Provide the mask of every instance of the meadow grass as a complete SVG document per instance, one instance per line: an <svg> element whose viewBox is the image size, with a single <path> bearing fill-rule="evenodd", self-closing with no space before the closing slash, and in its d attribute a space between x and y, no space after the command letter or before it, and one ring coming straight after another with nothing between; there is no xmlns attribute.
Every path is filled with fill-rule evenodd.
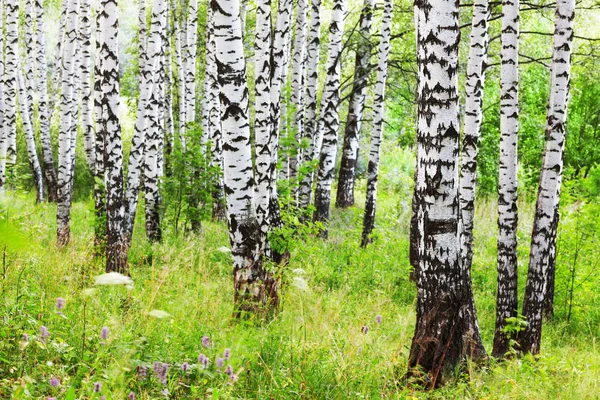
<svg viewBox="0 0 600 400"><path fill-rule="evenodd" d="M311 238L294 244L289 265L280 269L282 306L270 322L233 320L233 291L230 255L222 248L230 246L225 224L204 222L201 235L166 232L163 243L148 245L141 228L136 231L129 258L133 289L120 286L94 286L94 278L104 272L102 261L93 258L93 216L90 203L74 203L72 215L72 242L68 248L58 251L55 246L55 205L34 205L31 195L9 194L2 204L1 231L6 249L0 284L0 398L44 399L50 396L60 399L125 399L133 391L138 399L165 398L167 389L171 398L308 399L421 399L472 398L585 399L600 398L600 358L596 343L599 333L598 323L581 318L570 324L558 318L545 326L541 355L538 360L528 357L501 362L493 360L483 367L469 365L469 376L464 375L437 391L423 391L403 381L415 320L415 284L409 280L408 232L410 189L404 186L406 171L394 182L384 180L378 206L378 225L374 243L366 249L358 248L363 205L343 211L333 210L329 240ZM481 201L477 208L473 279L479 318L486 349L493 339L496 275L496 209L493 202ZM533 212L531 204L522 203L520 210L520 268L525 272ZM227 347L232 351L228 362L239 379L234 382L214 365ZM153 362L169 363L168 382L162 385L152 371ZM197 363L200 352L211 360L207 369ZM45 342L39 335L42 324L52 335ZM57 311L55 305L58 296L67 300L63 310ZM139 380L140 367L148 366L147 380ZM60 387L50 386L51 377L59 378ZM108 328L108 338L100 338L102 326ZM202 337L209 337L210 347L203 346ZM100 392L93 392L96 381L102 384ZM526 272L520 273L521 294ZM169 313L160 319L153 310ZM183 362L191 366L183 373Z"/></svg>

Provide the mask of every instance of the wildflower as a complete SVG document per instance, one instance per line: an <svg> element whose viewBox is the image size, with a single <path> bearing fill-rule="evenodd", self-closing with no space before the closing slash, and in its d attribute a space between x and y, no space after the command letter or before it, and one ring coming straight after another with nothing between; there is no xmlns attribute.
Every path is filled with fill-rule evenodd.
<svg viewBox="0 0 600 400"><path fill-rule="evenodd" d="M225 360L222 358L217 358L216 363L216 365L219 370L223 367L224 363Z"/></svg>
<svg viewBox="0 0 600 400"><path fill-rule="evenodd" d="M381 324L382 322L382 316L378 314L377 316L376 314L376 320L377 324Z"/></svg>
<svg viewBox="0 0 600 400"><path fill-rule="evenodd" d="M51 386L56 388L60 386L60 382L58 378L54 377L52 377L49 382Z"/></svg>
<svg viewBox="0 0 600 400"><path fill-rule="evenodd" d="M167 382L168 364L159 362L155 362L153 366L153 368L154 372L157 377L158 381L162 384L166 384Z"/></svg>
<svg viewBox="0 0 600 400"><path fill-rule="evenodd" d="M64 308L65 304L65 299L60 297L56 299L56 309L60 311L61 310Z"/></svg>
<svg viewBox="0 0 600 400"><path fill-rule="evenodd" d="M48 327L42 326L40 328L40 333L42 340L42 341L46 341L50 336L50 334L47 328Z"/></svg>
<svg viewBox="0 0 600 400"><path fill-rule="evenodd" d="M233 372L231 365L228 365L226 368L225 373L230 376L234 373Z"/></svg>
<svg viewBox="0 0 600 400"><path fill-rule="evenodd" d="M105 397L104 395L100 397L100 400L106 400L106 395Z"/></svg>
<svg viewBox="0 0 600 400"><path fill-rule="evenodd" d="M102 340L106 340L108 337L109 329L106 327L102 327L101 330L100 337Z"/></svg>
<svg viewBox="0 0 600 400"><path fill-rule="evenodd" d="M138 379L141 380L146 380L147 376L147 367L144 365L140 365L138 368Z"/></svg>
<svg viewBox="0 0 600 400"><path fill-rule="evenodd" d="M101 390L101 386L102 386L100 382L96 382L94 385L94 392L99 393Z"/></svg>
<svg viewBox="0 0 600 400"><path fill-rule="evenodd" d="M186 362L184 362L181 366L182 373L183 371L184 373L189 370L189 364Z"/></svg>
<svg viewBox="0 0 600 400"><path fill-rule="evenodd" d="M170 317L170 314L162 310L158 310L154 309L156 310L152 310L147 314L149 315L160 319Z"/></svg>
<svg viewBox="0 0 600 400"><path fill-rule="evenodd" d="M203 336L201 340L204 347L210 347L210 340L208 336Z"/></svg>
<svg viewBox="0 0 600 400"><path fill-rule="evenodd" d="M136 397L134 392L130 392L128 396L128 400L135 400Z"/></svg>
<svg viewBox="0 0 600 400"><path fill-rule="evenodd" d="M233 372L230 376L231 382L236 382L238 379L238 375L234 373Z"/></svg>
<svg viewBox="0 0 600 400"><path fill-rule="evenodd" d="M28 342L29 341L29 337L28 334L24 333L23 336L23 340L24 342Z"/></svg>
<svg viewBox="0 0 600 400"><path fill-rule="evenodd" d="M209 364L209 360L204 354L200 354L198 358L198 362L204 366L204 368L207 368Z"/></svg>
<svg viewBox="0 0 600 400"><path fill-rule="evenodd" d="M133 285L133 280L129 277L128 277L116 272L111 272L96 277L95 285Z"/></svg>
<svg viewBox="0 0 600 400"><path fill-rule="evenodd" d="M166 387L161 393L167 398L169 397L170 393L168 389Z"/></svg>
<svg viewBox="0 0 600 400"><path fill-rule="evenodd" d="M361 328L361 332L366 335L367 334L369 329L367 325L365 325Z"/></svg>
<svg viewBox="0 0 600 400"><path fill-rule="evenodd" d="M47 399L45 400L56 400L56 398L54 397L47 397Z"/></svg>
<svg viewBox="0 0 600 400"><path fill-rule="evenodd" d="M230 350L231 349L227 348L224 350L223 357L225 360L229 360L230 356Z"/></svg>

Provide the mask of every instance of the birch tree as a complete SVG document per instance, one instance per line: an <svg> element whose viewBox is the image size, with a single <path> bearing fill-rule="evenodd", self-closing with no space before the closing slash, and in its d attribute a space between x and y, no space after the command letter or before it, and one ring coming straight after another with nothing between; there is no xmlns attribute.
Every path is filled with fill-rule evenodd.
<svg viewBox="0 0 600 400"><path fill-rule="evenodd" d="M57 200L57 173L54 164L54 158L50 134L51 110L49 109L48 94L48 83L47 79L48 73L46 55L46 48L44 22L44 10L41 0L35 0L34 4L36 19L36 60L37 82L39 131L42 151L43 166L43 170L46 182L49 201L54 202Z"/></svg>
<svg viewBox="0 0 600 400"><path fill-rule="evenodd" d="M4 25L5 27L4 18L4 0L0 0L0 196L5 190L5 176L6 162L7 136L8 130L5 121L5 74L4 51Z"/></svg>
<svg viewBox="0 0 600 400"><path fill-rule="evenodd" d="M5 133L5 165L14 165L16 162L16 100L17 86L18 50L18 30L19 2L16 0L5 0L6 11L5 58L5 72L4 79L5 101L4 119Z"/></svg>
<svg viewBox="0 0 600 400"><path fill-rule="evenodd" d="M296 12L296 23L293 58L292 63L291 100L295 113L291 120L291 130L294 137L290 150L289 163L289 178L292 182L297 179L302 157L301 141L304 121L304 102L305 92L304 81L306 65L307 18L308 16L308 0L298 0ZM293 192L295 198L297 195L297 186L293 184Z"/></svg>
<svg viewBox="0 0 600 400"><path fill-rule="evenodd" d="M216 53L216 62L220 67L218 77L221 105L221 123L223 142L224 179L227 207L227 213L234 268L234 277L235 301L238 316L245 312L260 312L278 305L278 289L277 280L266 268L262 261L259 226L255 215L254 202L254 185L248 111L248 91L245 75L245 64L241 24L239 12L239 0L213 0L211 4L214 22Z"/></svg>
<svg viewBox="0 0 600 400"><path fill-rule="evenodd" d="M502 357L509 349L509 340L504 331L507 318L516 317L518 304L517 291L517 143L519 125L518 116L518 76L519 22L519 0L503 0L502 7L501 62L500 74L501 96L499 177L498 222L498 286L496 312L496 328L493 349L493 356Z"/></svg>
<svg viewBox="0 0 600 400"><path fill-rule="evenodd" d="M75 131L76 121L75 107L73 107L74 97L75 64L74 60L76 41L77 43L78 0L64 0L68 2L66 25L61 62L61 90L58 163L57 210L57 242L59 246L66 246L70 239L70 214L72 195L72 187L74 160L74 143L72 135Z"/></svg>
<svg viewBox="0 0 600 400"><path fill-rule="evenodd" d="M329 39L328 58L326 66L327 74L321 104L321 118L323 125L321 129L322 143L314 202L315 206L314 221L326 222L330 216L331 188L333 181L337 150L339 119L338 111L340 98L340 85L341 63L342 40L346 10L346 0L334 0L329 31ZM327 236L326 227L322 236Z"/></svg>
<svg viewBox="0 0 600 400"><path fill-rule="evenodd" d="M154 0L152 11L152 30L148 45L154 52L148 57L155 62L152 77L152 87L147 106L149 110L147 116L147 133L144 156L144 188L146 227L146 235L149 241L157 241L161 239L160 218L160 195L159 186L161 175L160 154L164 137L164 126L163 122L164 108L164 98L162 76L164 61L164 51L166 19L166 9L164 0Z"/></svg>
<svg viewBox="0 0 600 400"><path fill-rule="evenodd" d="M306 106L303 138L308 142L308 147L303 153L302 164L307 170L305 174L301 179L299 190L299 206L303 209L307 208L311 199L314 171L313 172L317 146L315 142L316 138L317 118L317 97L318 71L320 51L320 16L321 0L312 0L310 10L310 27L308 35L307 56L306 87L305 102Z"/></svg>
<svg viewBox="0 0 600 400"><path fill-rule="evenodd" d="M458 50L460 31L458 21L458 2L443 0L430 0L416 3L418 48L417 57L418 70L417 129L417 161L419 165L415 191L422 200L416 203L416 223L418 231L418 266L416 270L417 296L417 308L416 325L409 356L409 374L427 374L426 382L433 387L454 371L468 356L476 359L486 354L477 337L479 332L475 311L472 306L472 295L471 282L461 268L459 260L458 219L458 144L459 139Z"/></svg>
<svg viewBox="0 0 600 400"><path fill-rule="evenodd" d="M29 102L29 97L27 94L26 86L21 69L17 69L19 93L19 101L20 113L26 140L26 144L29 164L31 169L36 190L36 202L44 202L46 197L45 193L42 170L38 159L33 128L30 111Z"/></svg>
<svg viewBox="0 0 600 400"><path fill-rule="evenodd" d="M373 11L373 0L365 0L361 14L355 63L353 88L351 93L345 129L341 161L339 172L336 202L336 207L344 208L354 205L354 185L360 141L360 135L370 68L369 69L372 47L370 35Z"/></svg>
<svg viewBox="0 0 600 400"><path fill-rule="evenodd" d="M123 182L123 160L121 134L119 115L119 93L118 28L118 9L116 0L100 0L100 11L97 16L100 34L97 40L99 69L102 86L102 111L100 123L100 129L103 134L105 146L104 159L106 194L107 228L106 259L106 272L114 271L122 273L127 273L127 257L129 244L124 231L125 217L125 204Z"/></svg>
<svg viewBox="0 0 600 400"><path fill-rule="evenodd" d="M371 240L371 234L373 230L375 221L378 176L379 172L380 149L384 123L386 81L388 73L388 61L390 49L391 21L393 10L393 0L385 0L381 28L381 38L379 46L373 117L373 128L371 136L371 143L368 166L367 191L364 214L361 247L366 247Z"/></svg>
<svg viewBox="0 0 600 400"><path fill-rule="evenodd" d="M91 78L91 35L92 31L91 20L91 4L90 0L81 0L81 25L79 31L79 35L81 58L80 70L81 92L81 124L83 133L85 154L87 163L93 173L95 161L95 134L92 113L92 106L91 99L92 95Z"/></svg>
<svg viewBox="0 0 600 400"><path fill-rule="evenodd" d="M189 0L188 8L186 34L185 72L185 102L186 112L185 110L186 125L188 128L195 123L196 117L196 66L197 44L197 36L198 22L197 17L198 11L197 0Z"/></svg>
<svg viewBox="0 0 600 400"><path fill-rule="evenodd" d="M476 186L477 182L477 161L479 141L481 133L482 112L485 66L489 41L488 28L488 22L490 11L488 0L476 0L473 5L473 14L471 28L469 54L467 66L465 89L466 94L464 118L464 130L461 154L460 185L459 189L460 205L460 240L462 265L465 270L470 271L472 262L473 253L472 249Z"/></svg>
<svg viewBox="0 0 600 400"><path fill-rule="evenodd" d="M571 70L571 55L573 42L573 28L575 12L575 0L558 0L556 6L550 92L545 129L546 141L535 214L530 254L528 275L523 307L523 313L528 323L520 338L521 351L538 354L540 350L544 299L549 291L548 282L553 282L553 275L549 280L549 275L555 273L549 269L556 243L556 225L558 221L558 209L562 179L569 82Z"/></svg>

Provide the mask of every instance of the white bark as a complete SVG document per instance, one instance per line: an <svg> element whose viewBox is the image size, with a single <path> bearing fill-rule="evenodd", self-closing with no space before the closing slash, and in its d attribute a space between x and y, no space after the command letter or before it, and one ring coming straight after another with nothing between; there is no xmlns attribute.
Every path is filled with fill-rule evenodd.
<svg viewBox="0 0 600 400"><path fill-rule="evenodd" d="M29 163L31 168L37 193L37 202L45 202L45 192L42 172L37 154L34 132L29 108L28 97L22 72L18 68L19 103L21 119L23 124L23 129L25 134L27 151Z"/></svg>
<svg viewBox="0 0 600 400"><path fill-rule="evenodd" d="M323 123L322 132L318 134L323 136L322 146L319 161L319 165L315 195L315 220L324 222L329 220L331 196L331 187L333 182L337 150L339 119L340 84L342 40L346 10L346 0L334 0L329 33L328 59L326 66L327 75L321 103L321 119ZM327 235L325 230L322 235Z"/></svg>
<svg viewBox="0 0 600 400"><path fill-rule="evenodd" d="M306 58L308 0L297 0L296 22L293 59L292 66L291 103L295 109L295 114L291 119L291 130L294 137L294 141L290 147L289 168L289 178L293 180L297 179L302 157L302 151L300 144L302 136L304 119L304 101ZM297 186L293 184L293 193L297 195Z"/></svg>
<svg viewBox="0 0 600 400"><path fill-rule="evenodd" d="M185 39L186 35L183 29L183 21L180 19L178 24L176 20L176 64L178 72L179 94L179 122L178 126L180 143L182 149L185 153L187 147L185 130L186 122L186 76L185 65L183 56L186 52Z"/></svg>
<svg viewBox="0 0 600 400"><path fill-rule="evenodd" d="M0 103L0 195L4 192L5 188L6 151L7 143L7 136L8 130L5 123L5 75L4 52L4 34L0 34ZM4 0L0 0L0 33L4 33Z"/></svg>
<svg viewBox="0 0 600 400"><path fill-rule="evenodd" d="M556 243L556 226L562 179L569 86L571 70L571 55L573 43L573 28L575 12L575 0L559 0L556 4L556 13L551 74L551 83L545 131L546 141L535 215L530 254L527 283L523 307L523 314L527 319L528 323L521 342L522 350L534 354L539 353L541 341L543 302L547 294L548 270Z"/></svg>
<svg viewBox="0 0 600 400"><path fill-rule="evenodd" d="M74 140L73 135L76 130L76 117L74 104L75 64L74 60L77 40L78 0L67 0L68 4L66 25L61 62L61 92L59 138L57 204L57 226L58 246L66 246L70 239L70 212L72 196L72 188L74 160Z"/></svg>
<svg viewBox="0 0 600 400"><path fill-rule="evenodd" d="M6 164L14 165L16 162L16 102L17 80L18 56L18 28L19 2L16 0L5 0L6 9L5 62L5 75L4 79L5 91L5 103L4 120L6 143L6 147L5 160Z"/></svg>
<svg viewBox="0 0 600 400"><path fill-rule="evenodd" d="M196 66L197 44L197 31L198 27L197 18L197 0L189 0L187 20L186 36L185 69L185 94L186 108L185 115L187 128L194 124L196 119Z"/></svg>
<svg viewBox="0 0 600 400"><path fill-rule="evenodd" d="M302 160L304 165L308 170L305 176L303 176L300 184L299 195L299 206L305 210L310 204L315 164L313 160L316 158L316 151L317 147L315 142L317 126L317 94L318 72L320 49L320 16L321 0L312 0L310 12L310 28L308 37L307 60L306 87L306 112L304 125L304 137L308 142L308 147L304 152Z"/></svg>
<svg viewBox="0 0 600 400"><path fill-rule="evenodd" d="M91 78L91 36L92 32L91 19L91 0L81 0L81 24L79 32L81 60L80 69L81 91L81 125L83 133L86 160L91 171L94 171L95 157L95 134L92 113L92 106L91 99L92 95Z"/></svg>
<svg viewBox="0 0 600 400"><path fill-rule="evenodd" d="M390 50L391 22L393 11L393 0L385 0L381 26L381 36L379 48L375 90L373 105L373 128L371 138L371 144L368 165L367 190L363 223L363 228L361 246L364 247L370 242L370 236L374 227L376 208L378 175L379 171L380 151L384 122L385 106L385 96L386 82L388 74L388 61Z"/></svg>

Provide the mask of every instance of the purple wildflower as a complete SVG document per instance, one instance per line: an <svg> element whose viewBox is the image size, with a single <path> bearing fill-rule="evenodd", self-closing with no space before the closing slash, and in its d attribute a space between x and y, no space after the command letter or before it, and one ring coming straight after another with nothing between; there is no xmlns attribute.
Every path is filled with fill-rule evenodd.
<svg viewBox="0 0 600 400"><path fill-rule="evenodd" d="M217 358L216 363L216 365L219 370L223 367L225 359L223 358Z"/></svg>
<svg viewBox="0 0 600 400"><path fill-rule="evenodd" d="M61 310L64 308L66 302L64 298L62 298L60 297L56 299L56 309L60 311Z"/></svg>
<svg viewBox="0 0 600 400"><path fill-rule="evenodd" d="M210 341L209 337L205 335L206 336L203 336L201 340L204 347L210 347Z"/></svg>
<svg viewBox="0 0 600 400"><path fill-rule="evenodd" d="M182 373L183 371L184 373L189 370L189 364L186 362L184 362L181 366Z"/></svg>
<svg viewBox="0 0 600 400"><path fill-rule="evenodd" d="M147 376L147 367L144 365L140 365L138 368L138 376L139 380L146 380Z"/></svg>
<svg viewBox="0 0 600 400"><path fill-rule="evenodd" d="M167 382L168 364L159 362L155 362L153 366L153 369L156 376L158 380L161 384L166 384Z"/></svg>
<svg viewBox="0 0 600 400"><path fill-rule="evenodd" d="M40 328L40 334L42 341L46 342L45 341L50 337L50 334L47 328L48 327L42 326Z"/></svg>
<svg viewBox="0 0 600 400"><path fill-rule="evenodd" d="M207 368L209 364L209 360L204 354L200 354L198 358L198 362L204 366L206 368Z"/></svg>
<svg viewBox="0 0 600 400"><path fill-rule="evenodd" d="M128 396L128 400L135 400L136 397L134 392L130 392Z"/></svg>
<svg viewBox="0 0 600 400"><path fill-rule="evenodd" d="M230 356L230 350L231 352L230 348L226 348L223 353L223 357L225 360L229 360Z"/></svg>
<svg viewBox="0 0 600 400"><path fill-rule="evenodd" d="M226 368L225 373L230 376L233 374L233 370L231 366L232 365L228 365Z"/></svg>
<svg viewBox="0 0 600 400"><path fill-rule="evenodd" d="M166 388L160 393L163 393L161 394L167 398L169 397L170 393L168 389Z"/></svg>
<svg viewBox="0 0 600 400"><path fill-rule="evenodd" d="M231 382L236 382L238 379L238 375L234 373L233 372L230 376Z"/></svg>
<svg viewBox="0 0 600 400"><path fill-rule="evenodd" d="M364 325L361 329L361 332L366 335L367 334L369 330L368 326Z"/></svg>
<svg viewBox="0 0 600 400"><path fill-rule="evenodd" d="M56 398L54 397L47 397L47 399L45 400L56 400Z"/></svg>
<svg viewBox="0 0 600 400"><path fill-rule="evenodd" d="M102 384L100 382L96 382L94 385L94 392L99 393L101 390Z"/></svg>
<svg viewBox="0 0 600 400"><path fill-rule="evenodd" d="M108 327L102 327L101 330L100 337L102 340L106 340L108 337L109 330Z"/></svg>
<svg viewBox="0 0 600 400"><path fill-rule="evenodd" d="M29 341L29 337L28 334L24 333L23 336L23 340L24 342L28 342Z"/></svg>
<svg viewBox="0 0 600 400"><path fill-rule="evenodd" d="M381 324L382 322L382 316L378 314L377 316L376 314L376 320L377 324Z"/></svg>
<svg viewBox="0 0 600 400"><path fill-rule="evenodd" d="M104 395L100 397L100 400L106 400L106 395L105 397Z"/></svg>
<svg viewBox="0 0 600 400"><path fill-rule="evenodd" d="M54 377L52 377L49 382L51 386L56 388L60 386L60 382L58 378Z"/></svg>

